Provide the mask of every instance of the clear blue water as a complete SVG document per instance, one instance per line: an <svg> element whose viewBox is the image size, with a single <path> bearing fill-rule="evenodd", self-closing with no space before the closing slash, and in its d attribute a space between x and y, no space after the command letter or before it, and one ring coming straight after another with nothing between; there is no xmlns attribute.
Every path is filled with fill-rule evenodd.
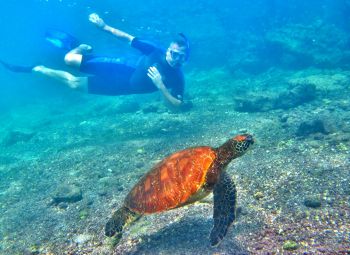
<svg viewBox="0 0 350 255"><path fill-rule="evenodd" d="M112 250L104 249L103 227L113 208L120 206L123 198L135 182L156 162L172 152L192 146L203 145L218 146L232 135L242 131L253 132L261 143L251 154L239 161L236 174L242 176L243 181L239 181L243 214L236 232L229 234L225 243L216 250L203 247L211 225L211 206L204 206L146 220L140 223L135 231L130 230L115 253L136 254L200 254L213 253L232 254L234 246L244 253L258 254L253 244L249 243L244 228L259 234L259 228L248 224L247 215L258 218L255 209L245 209L256 202L252 195L259 191L272 195L273 191L257 181L266 183L289 172L280 167L286 158L294 157L295 164L284 163L292 171L305 173L311 169L335 169L334 175L310 177L320 180L305 185L301 197L321 194L325 205L318 213L337 211L322 192L326 189L332 199L345 202L345 214L339 231L346 237L324 242L326 251L349 249L348 211L349 195L349 134L350 2L345 0L297 1L258 0L250 1L204 1L194 0L181 2L153 0L107 1L37 0L17 1L9 0L0 2L0 59L14 64L27 65L40 64L82 75L63 63L64 51L49 44L44 37L47 28L60 29L93 46L95 53L114 56L134 56L133 49L100 30L88 21L88 14L96 12L109 24L133 35L152 40L166 47L175 33L184 32L191 40L191 59L184 67L186 79L185 101L192 101L193 107L187 112L173 112L165 107L159 94L109 97L84 94L70 89L55 81L32 74L17 74L0 67L0 254L113 254ZM291 209L292 201L305 211L302 198L285 192L276 196L280 207L271 209L271 201L265 200L262 206L267 215L274 215L275 211ZM62 186L80 187L83 194L83 200L58 206L51 203L52 198ZM192 221L195 231L178 239L170 226L161 225L180 215L186 215L182 223L174 224L174 231L185 231ZM283 243L287 240L285 236L271 245L262 246L262 251L280 253ZM323 116L325 130L316 125L303 129L305 122ZM261 179L251 177L245 165L252 164L251 176L259 176L259 168L272 170ZM299 251L321 252L314 247L303 247ZM302 182L296 177L292 186L291 190ZM203 218L196 218L195 209L201 210ZM271 151L276 159L262 156ZM294 232L291 239L303 243ZM193 245L186 243L195 234ZM326 245L337 241L342 245ZM329 159L329 165L319 159ZM329 129L327 119L334 127ZM342 183L340 189L333 183ZM308 136L297 138L306 132ZM323 221L319 227L328 225ZM309 91L312 86L316 92Z"/></svg>

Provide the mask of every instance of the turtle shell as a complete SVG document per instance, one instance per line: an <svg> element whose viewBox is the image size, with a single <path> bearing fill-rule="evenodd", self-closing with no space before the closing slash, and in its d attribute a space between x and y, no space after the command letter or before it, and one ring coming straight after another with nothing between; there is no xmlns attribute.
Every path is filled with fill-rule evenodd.
<svg viewBox="0 0 350 255"><path fill-rule="evenodd" d="M125 206L134 212L145 214L160 212L181 206L185 204L196 194L205 183L206 179L206 175L212 164L216 158L216 154L213 148L207 146L199 147L186 149L175 153L169 156L153 167L134 187L127 196L125 200Z"/></svg>

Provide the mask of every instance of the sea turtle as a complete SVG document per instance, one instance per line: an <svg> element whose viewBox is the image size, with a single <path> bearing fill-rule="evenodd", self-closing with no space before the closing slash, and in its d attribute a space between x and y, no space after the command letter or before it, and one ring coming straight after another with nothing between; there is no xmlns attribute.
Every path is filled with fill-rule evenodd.
<svg viewBox="0 0 350 255"><path fill-rule="evenodd" d="M214 226L210 235L210 241L212 246L217 246L226 234L229 227L235 219L236 195L236 188L229 175L224 171L227 165L234 159L244 154L254 141L251 135L247 134L242 134L230 139L218 148L214 148L207 146L194 147L185 149L172 154L157 164L146 174L142 177L125 198L123 206L116 211L114 213L105 226L105 235L109 237L115 237L115 244L119 241L122 236L122 232L124 227L140 218L143 215L162 212L189 204L199 200L203 198L213 191L214 195Z"/></svg>

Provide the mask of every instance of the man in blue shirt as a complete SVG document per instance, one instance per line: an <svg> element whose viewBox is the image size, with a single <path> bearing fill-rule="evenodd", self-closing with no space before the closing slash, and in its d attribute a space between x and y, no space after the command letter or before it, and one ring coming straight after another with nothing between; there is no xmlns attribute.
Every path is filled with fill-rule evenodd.
<svg viewBox="0 0 350 255"><path fill-rule="evenodd" d="M119 39L130 43L131 47L139 50L142 54L142 56L135 66L124 63L120 58L107 57L88 54L92 49L90 45L82 44L65 54L65 61L67 65L78 67L81 72L89 74L88 76L75 76L68 72L49 68L41 65L32 67L30 71L54 78L62 82L71 88L87 92L92 94L111 95L121 95L151 93L159 90L167 103L173 106L181 106L183 101L184 85L184 77L180 67L188 60L189 54L189 43L186 37L182 34L178 34L178 38L174 39L166 50L164 50L154 45L108 25L96 14L94 13L89 16L89 20L99 28L114 35ZM13 71L16 71L16 66L12 66L2 62L4 66Z"/></svg>

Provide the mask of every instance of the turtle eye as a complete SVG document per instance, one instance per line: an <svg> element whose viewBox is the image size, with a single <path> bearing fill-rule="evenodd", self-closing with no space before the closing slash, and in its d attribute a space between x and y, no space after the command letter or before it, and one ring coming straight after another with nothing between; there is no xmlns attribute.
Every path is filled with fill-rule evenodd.
<svg viewBox="0 0 350 255"><path fill-rule="evenodd" d="M245 141L250 144L254 144L254 140L252 135L247 134Z"/></svg>

